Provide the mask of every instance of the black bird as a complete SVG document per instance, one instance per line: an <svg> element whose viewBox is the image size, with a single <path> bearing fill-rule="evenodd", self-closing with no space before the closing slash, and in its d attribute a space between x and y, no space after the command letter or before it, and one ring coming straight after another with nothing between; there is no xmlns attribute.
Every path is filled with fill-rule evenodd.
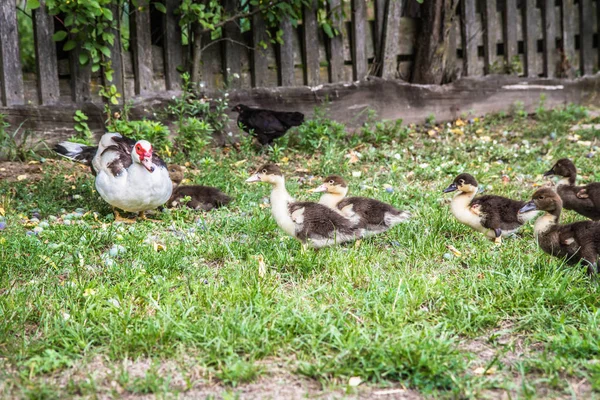
<svg viewBox="0 0 600 400"><path fill-rule="evenodd" d="M292 127L301 125L304 121L304 115L299 112L283 112L264 109L252 108L242 104L239 104L231 110L239 113L237 121L238 125L247 133L256 137L261 145L269 145L276 139L285 135L288 130Z"/></svg>

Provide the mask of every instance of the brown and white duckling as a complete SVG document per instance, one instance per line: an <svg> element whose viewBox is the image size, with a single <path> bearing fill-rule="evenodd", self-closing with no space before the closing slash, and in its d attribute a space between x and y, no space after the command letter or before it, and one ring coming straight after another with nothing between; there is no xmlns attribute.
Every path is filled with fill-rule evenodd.
<svg viewBox="0 0 600 400"><path fill-rule="evenodd" d="M343 215L349 219L357 215L364 226L367 234L377 234L385 231L396 225L409 219L411 215L408 211L401 211L386 203L374 199L363 197L352 197L346 198L349 189L344 179L337 175L330 175L324 179L323 184L313 190L313 192L324 192L318 203L324 205Z"/></svg>
<svg viewBox="0 0 600 400"><path fill-rule="evenodd" d="M279 167L273 164L266 164L257 169L256 173L246 180L247 183L264 182L272 185L272 190L270 198L272 214L280 228L289 235L298 239L303 243L318 248L355 240L364 235L364 231L357 222L349 219L321 204L310 202L296 202L286 190L284 177Z"/></svg>
<svg viewBox="0 0 600 400"><path fill-rule="evenodd" d="M167 203L168 207L176 207L180 205L184 205L195 210L203 210L208 211L226 205L231 202L232 198L217 188L207 186L195 185L191 185L179 186L183 180L184 176L183 169L178 165L171 165L169 168L169 174L173 184L173 192ZM189 197L190 200L183 204L184 197Z"/></svg>
<svg viewBox="0 0 600 400"><path fill-rule="evenodd" d="M500 245L502 236L507 236L516 232L523 224L537 216L537 211L519 214L519 210L524 206L525 202L494 195L476 196L478 189L478 183L471 174L463 173L456 177L452 183L445 189L444 193L460 191L451 201L451 211L458 221L484 234Z"/></svg>
<svg viewBox="0 0 600 400"><path fill-rule="evenodd" d="M575 264L581 261L587 263L589 275L597 272L598 264L598 257L600 253L600 222L588 221L581 221L564 225L559 224L563 203L560 196L550 188L541 188L534 193L531 201L527 203L520 209L519 213L528 213L535 210L546 212L535 222L534 231L538 244L543 251L556 257L565 258L567 263Z"/></svg>
<svg viewBox="0 0 600 400"><path fill-rule="evenodd" d="M596 221L600 219L600 183L593 183L583 186L576 186L577 170L574 164L571 160L565 158L557 161L553 167L543 175L546 176L560 176L561 178L557 183L557 192L563 203L563 208L574 211L586 217Z"/></svg>

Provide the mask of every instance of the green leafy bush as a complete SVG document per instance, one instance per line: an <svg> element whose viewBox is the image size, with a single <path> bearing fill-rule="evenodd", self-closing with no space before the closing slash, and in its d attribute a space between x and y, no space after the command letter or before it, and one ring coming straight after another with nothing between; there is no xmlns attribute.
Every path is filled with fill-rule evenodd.
<svg viewBox="0 0 600 400"><path fill-rule="evenodd" d="M147 140L157 149L164 152L169 152L172 144L169 138L170 130L160 122L148 120L136 120L132 121L126 120L114 120L111 129L123 135L136 140Z"/></svg>
<svg viewBox="0 0 600 400"><path fill-rule="evenodd" d="M213 131L213 129L209 123L205 121L192 117L188 117L183 119L179 126L179 130L175 140L176 148L192 158L199 155L201 151L210 143Z"/></svg>
<svg viewBox="0 0 600 400"><path fill-rule="evenodd" d="M312 119L306 121L300 126L289 131L285 138L287 138L287 147L294 148L303 151L313 151L318 149L331 142L343 141L347 139L347 134L345 129L345 125L327 118L324 110L320 108L315 108L314 115ZM280 146L285 146L285 140L281 140Z"/></svg>

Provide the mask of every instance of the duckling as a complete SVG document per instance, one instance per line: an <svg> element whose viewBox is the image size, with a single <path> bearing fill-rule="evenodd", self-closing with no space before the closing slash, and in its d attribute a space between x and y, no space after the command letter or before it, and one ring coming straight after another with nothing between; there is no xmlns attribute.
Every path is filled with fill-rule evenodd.
<svg viewBox="0 0 600 400"><path fill-rule="evenodd" d="M486 235L489 239L493 239L497 245L501 244L501 236L507 236L517 231L523 224L537 216L537 211L519 214L518 212L523 206L525 202L494 195L486 195L475 198L478 188L478 183L472 175L463 173L456 177L452 183L443 192L461 191L453 199L451 203L451 211L458 221Z"/></svg>
<svg viewBox="0 0 600 400"><path fill-rule="evenodd" d="M576 186L577 170L574 164L571 160L565 158L557 161L553 167L543 175L546 176L560 176L561 178L557 183L557 192L563 203L563 208L574 211L586 217L596 221L600 219L600 183L591 183L585 186Z"/></svg>
<svg viewBox="0 0 600 400"><path fill-rule="evenodd" d="M284 177L279 167L273 164L266 164L257 169L257 172L246 180L247 183L262 182L271 184L273 188L270 197L272 214L280 228L289 235L299 239L303 244L318 248L355 240L364 235L364 229L359 225L359 221L349 219L321 204L310 202L295 202L286 190Z"/></svg>
<svg viewBox="0 0 600 400"><path fill-rule="evenodd" d="M195 185L179 186L184 177L183 170L179 165L171 165L169 168L169 174L173 184L173 192L167 203L168 206L176 207L181 204L184 197L190 197L190 199L185 205L190 208L197 210L203 210L208 211L226 205L231 202L232 198L216 188L207 186Z"/></svg>
<svg viewBox="0 0 600 400"><path fill-rule="evenodd" d="M546 212L535 222L534 231L538 244L543 251L553 256L566 259L567 264L575 264L581 261L587 263L589 275L596 273L598 269L598 256L600 252L600 222L582 221L564 225L559 224L563 203L560 195L549 188L541 188L534 193L531 200L520 209L519 213L525 214L535 210Z"/></svg>
<svg viewBox="0 0 600 400"><path fill-rule="evenodd" d="M395 225L408 220L411 216L410 212L401 211L386 203L373 199L362 197L353 197L345 198L348 192L348 187L344 179L337 175L330 175L324 179L323 184L313 190L313 192L325 192L318 202L349 218L357 214L366 229L366 234L371 235L381 233L389 229Z"/></svg>

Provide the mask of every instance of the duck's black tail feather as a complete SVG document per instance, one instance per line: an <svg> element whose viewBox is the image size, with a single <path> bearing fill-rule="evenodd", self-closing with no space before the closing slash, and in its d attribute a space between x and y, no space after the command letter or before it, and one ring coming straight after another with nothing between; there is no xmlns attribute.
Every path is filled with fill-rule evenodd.
<svg viewBox="0 0 600 400"><path fill-rule="evenodd" d="M92 161L98 149L98 146L87 146L82 144L71 142L61 142L54 147L54 151L63 156L70 159L90 166L92 165Z"/></svg>
<svg viewBox="0 0 600 400"><path fill-rule="evenodd" d="M289 127L297 126L301 125L304 121L304 114L297 112L276 112L275 115L281 122Z"/></svg>

